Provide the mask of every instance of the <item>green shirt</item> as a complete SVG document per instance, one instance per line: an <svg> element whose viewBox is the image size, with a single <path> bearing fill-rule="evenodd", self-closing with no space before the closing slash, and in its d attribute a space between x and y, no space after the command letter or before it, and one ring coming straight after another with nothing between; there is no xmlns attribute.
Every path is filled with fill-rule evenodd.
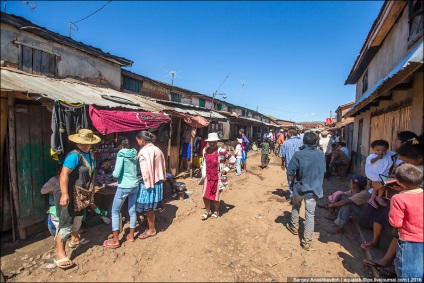
<svg viewBox="0 0 424 283"><path fill-rule="evenodd" d="M262 154L267 154L268 156L269 152L269 143L267 142L263 142L258 146L262 148L261 153Z"/></svg>

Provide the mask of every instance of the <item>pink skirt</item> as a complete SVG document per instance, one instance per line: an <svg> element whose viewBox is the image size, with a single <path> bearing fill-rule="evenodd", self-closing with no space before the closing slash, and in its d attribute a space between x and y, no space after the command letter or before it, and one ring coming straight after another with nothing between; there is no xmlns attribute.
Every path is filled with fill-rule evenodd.
<svg viewBox="0 0 424 283"><path fill-rule="evenodd" d="M219 201L221 200L222 192L223 191L219 192L218 187L219 180L213 180L209 181L206 177L204 184L203 191L203 197L210 200L215 201Z"/></svg>

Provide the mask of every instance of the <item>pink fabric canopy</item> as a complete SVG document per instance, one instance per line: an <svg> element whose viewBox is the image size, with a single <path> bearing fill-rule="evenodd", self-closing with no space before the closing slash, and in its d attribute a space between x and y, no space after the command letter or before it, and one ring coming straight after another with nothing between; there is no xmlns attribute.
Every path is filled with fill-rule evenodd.
<svg viewBox="0 0 424 283"><path fill-rule="evenodd" d="M101 134L105 135L110 133L134 131L139 130L146 130L150 128L156 128L162 124L171 121L170 117L166 114L161 112L141 112L131 111L109 110L98 109L91 105L89 107L89 114L94 126Z"/></svg>

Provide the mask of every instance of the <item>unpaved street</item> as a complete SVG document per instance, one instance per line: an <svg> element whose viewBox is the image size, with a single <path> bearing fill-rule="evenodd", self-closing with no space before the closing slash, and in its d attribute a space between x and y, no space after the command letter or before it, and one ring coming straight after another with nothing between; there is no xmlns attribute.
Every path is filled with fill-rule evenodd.
<svg viewBox="0 0 424 283"><path fill-rule="evenodd" d="M316 215L315 235L311 252L304 251L300 246L299 237L294 236L285 229L284 225L290 217L291 207L285 197L288 189L285 174L280 167L280 158L272 156L269 168L263 170L259 167L260 155L250 151L248 161L249 172L237 177L229 172L230 188L224 195L219 218L202 221L203 205L201 194L201 186L197 185L198 179L181 179L193 193L190 199L168 201L163 212L158 214L158 236L144 240L137 240L133 243L123 241L120 248L113 250L103 248L102 243L110 234L110 225L99 225L89 229L83 236L92 241L73 252L72 258L78 266L66 271L55 268L49 269L45 267L54 261L47 258L54 255L53 237L47 237L18 247L9 244L2 249L2 271L9 276L13 273L20 273L12 278L10 282L27 281L70 281L74 282L91 281L188 281L251 281L264 282L287 281L287 277L294 276L345 277L371 277L371 272L362 265L362 259L366 256L359 245L359 237L357 231L352 223L347 225L347 232L342 235L333 235L328 232L333 223L323 217L328 213L321 208L317 208ZM325 197L337 189L347 189L348 183L346 178L335 177L331 182L324 181Z"/></svg>

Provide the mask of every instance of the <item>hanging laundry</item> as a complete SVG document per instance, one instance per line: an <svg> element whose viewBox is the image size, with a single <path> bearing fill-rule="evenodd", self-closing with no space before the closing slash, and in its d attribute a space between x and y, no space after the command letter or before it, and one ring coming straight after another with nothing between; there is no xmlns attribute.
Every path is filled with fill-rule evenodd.
<svg viewBox="0 0 424 283"><path fill-rule="evenodd" d="M70 103L63 100L55 100L53 108L51 126L52 131L51 140L51 153L53 159L57 158L57 154L60 161L63 161L67 154L74 149L74 144L68 141L68 136L77 133L79 129L88 128L87 112L85 103Z"/></svg>

